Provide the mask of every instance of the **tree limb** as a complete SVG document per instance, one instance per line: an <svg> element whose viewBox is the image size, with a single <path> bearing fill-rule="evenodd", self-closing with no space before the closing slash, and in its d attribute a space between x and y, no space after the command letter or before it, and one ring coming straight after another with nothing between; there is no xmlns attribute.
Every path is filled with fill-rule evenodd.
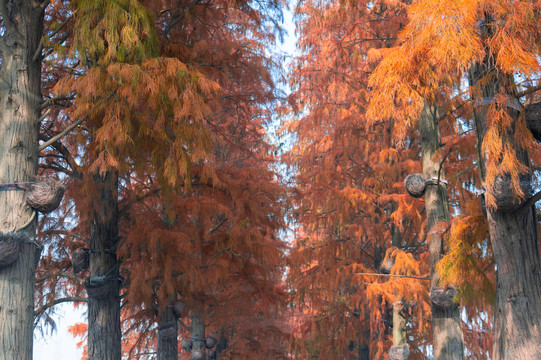
<svg viewBox="0 0 541 360"><path fill-rule="evenodd" d="M352 276L357 275L369 276L388 277L408 278L422 280L430 280L430 277L426 276L427 277L415 276L402 275L394 274L390 274L370 273L353 273Z"/></svg>
<svg viewBox="0 0 541 360"><path fill-rule="evenodd" d="M40 307L35 311L34 310L34 315L36 318L41 316L46 310L56 305L67 302L83 302L87 303L88 299L84 297L79 297L73 296L75 297L70 297L55 299Z"/></svg>
<svg viewBox="0 0 541 360"><path fill-rule="evenodd" d="M81 278L70 272L63 271L59 271L57 272L46 272L46 273L35 280L35 283L40 283L55 275L57 276L64 277L68 278L76 282L81 285L83 285L85 281Z"/></svg>
<svg viewBox="0 0 541 360"><path fill-rule="evenodd" d="M80 124L85 120L86 116L85 116L69 126L64 130L55 136L51 138L46 142L40 145L39 150L40 151L41 151L55 142L60 139L64 136L70 131L76 127Z"/></svg>
<svg viewBox="0 0 541 360"><path fill-rule="evenodd" d="M528 199L520 208L521 209L526 209L532 206L534 206L537 201L541 200L541 191L538 191L538 192Z"/></svg>
<svg viewBox="0 0 541 360"><path fill-rule="evenodd" d="M77 8L75 11L71 13L69 17L56 29L49 35L49 39L50 39L55 36L58 32L64 28L70 20L74 17L77 12ZM43 41L45 34L40 40L38 47L32 58L32 61L35 62L38 58L43 48Z"/></svg>
<svg viewBox="0 0 541 360"><path fill-rule="evenodd" d="M535 92L539 90L541 90L541 84L538 84L538 85L524 90L520 92L515 96L518 98L520 98Z"/></svg>

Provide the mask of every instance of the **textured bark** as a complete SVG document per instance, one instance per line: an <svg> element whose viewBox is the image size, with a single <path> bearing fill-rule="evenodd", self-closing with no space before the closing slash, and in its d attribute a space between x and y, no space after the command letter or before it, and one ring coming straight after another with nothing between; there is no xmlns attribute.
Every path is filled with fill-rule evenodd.
<svg viewBox="0 0 541 360"><path fill-rule="evenodd" d="M106 295L102 297L95 297L89 296L88 307L88 360L121 360L120 300L119 295L119 278L118 263L115 251L118 240L118 212L117 175L109 172L102 176L97 175L93 177L97 189L92 216L90 220L90 231L89 246L93 250L90 255L90 278L96 278L105 277L105 283L110 287Z"/></svg>
<svg viewBox="0 0 541 360"><path fill-rule="evenodd" d="M192 309L191 322L192 356L192 360L201 360L201 353L206 355L205 329L202 310L199 308Z"/></svg>
<svg viewBox="0 0 541 360"><path fill-rule="evenodd" d="M364 344L359 345L358 360L370 360L370 353L368 345Z"/></svg>
<svg viewBox="0 0 541 360"><path fill-rule="evenodd" d="M31 1L0 1L0 13L4 32L0 37L0 48L2 59L0 74L0 184L29 181L36 174L38 154L38 123L41 98L40 83L41 59L32 60L43 32L43 10L32 6ZM36 263L39 258L35 245L29 241L21 244L18 258L14 263L0 270L0 359L27 360L32 359L33 329L33 312L34 278ZM0 191L0 231L4 233L18 229L29 220L33 212L25 202L25 195L23 191ZM28 239L35 239L35 221L24 229Z"/></svg>
<svg viewBox="0 0 541 360"><path fill-rule="evenodd" d="M493 253L497 267L497 280L494 327L494 345L492 359L497 360L525 359L530 360L541 359L541 259L534 206L511 212L507 212L487 207L488 225ZM509 91L514 88L512 76L496 72L495 67L490 64L491 59L489 55L484 63L475 64L470 70L470 84L474 101L480 97L494 97L497 93ZM490 154L481 151L487 128L487 106L477 106L474 112L478 143L479 161L483 183ZM517 149L518 159L528 165L528 154L524 151ZM519 113L510 108L508 110L516 121ZM487 82L482 79L492 79Z"/></svg>
<svg viewBox="0 0 541 360"><path fill-rule="evenodd" d="M178 319L173 309L173 306L169 306L159 313L158 343L157 350L157 360L163 360L178 359Z"/></svg>
<svg viewBox="0 0 541 360"><path fill-rule="evenodd" d="M434 268L443 254L444 246L442 234L438 231L433 231L440 222L449 222L450 218L446 188L444 182L435 184L427 184L424 197L427 214L427 221L428 233L427 240L429 244L429 259L431 271L431 286L436 288L439 284L440 276ZM459 311L458 307L447 309L438 308L432 304L432 316L434 360L459 360L464 358L463 336ZM445 174L439 163L434 161L434 155L440 145L440 132L438 123L436 122L437 116L436 110L426 104L419 121L421 139L423 172L426 179L439 177L444 180Z"/></svg>
<svg viewBox="0 0 541 360"><path fill-rule="evenodd" d="M530 104L526 106L525 113L526 121L528 129L532 132L532 134L536 140L541 141L541 101L536 103Z"/></svg>

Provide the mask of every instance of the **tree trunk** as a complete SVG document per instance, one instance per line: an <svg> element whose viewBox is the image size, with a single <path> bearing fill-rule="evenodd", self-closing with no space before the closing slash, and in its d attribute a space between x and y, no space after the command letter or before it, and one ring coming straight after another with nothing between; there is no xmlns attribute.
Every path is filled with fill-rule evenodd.
<svg viewBox="0 0 541 360"><path fill-rule="evenodd" d="M443 254L444 248L442 233L434 228L439 224L450 221L446 185L440 181L435 180L432 184L427 184L424 197L427 214L427 226L428 234L427 239L429 246L429 259L431 271L431 287L436 288L439 284L440 276L434 268ZM434 360L458 360L464 358L464 347L459 308L455 306L448 309L443 309L432 304L432 316ZM426 104L419 121L422 152L422 159L423 171L425 179L436 178L444 179L445 174L439 162L434 161L434 155L440 145L440 130L437 121L437 113L434 108Z"/></svg>
<svg viewBox="0 0 541 360"><path fill-rule="evenodd" d="M409 360L409 350L406 333L406 320L403 312L404 304L400 301L393 303L393 344L389 351L388 358L390 360ZM400 238L401 238L399 229L395 226L391 225L392 246L399 248L401 248Z"/></svg>
<svg viewBox="0 0 541 360"><path fill-rule="evenodd" d="M370 360L370 354L368 345L364 344L360 344L358 354L358 360Z"/></svg>
<svg viewBox="0 0 541 360"><path fill-rule="evenodd" d="M487 208L488 225L492 248L497 268L496 279L497 283L495 307L493 360L525 359L530 360L541 359L541 259L534 206L507 212L492 208ZM495 67L490 65L490 57L482 64L475 64L470 70L470 83L473 101L481 96L485 98L493 98L498 92L508 93L514 90L512 75L496 73ZM478 106L473 110L477 135L481 180L484 184L490 154L481 149L488 127L487 106ZM517 148L517 154L520 161L527 165L529 161L528 153ZM509 111L515 122L518 117L518 113L510 107Z"/></svg>
<svg viewBox="0 0 541 360"><path fill-rule="evenodd" d="M178 359L178 319L173 310L173 306L169 306L159 313L159 319L158 337L157 356L157 360L165 360Z"/></svg>
<svg viewBox="0 0 541 360"><path fill-rule="evenodd" d="M205 326L203 316L203 307L195 307L195 305L193 310L192 308L191 321L192 358L192 360L201 360L206 359Z"/></svg>
<svg viewBox="0 0 541 360"><path fill-rule="evenodd" d="M41 98L41 56L33 59L43 32L43 8L34 8L31 1L0 1L0 14L2 18L3 33L0 37L1 68L0 73L0 184L9 184L26 182L36 175L38 156L38 123ZM17 260L12 264L0 269L0 355L1 359L26 360L32 359L34 307L34 279L36 265L39 255L33 242L35 235L35 221L31 221L20 233L26 241L21 242ZM20 229L31 217L33 212L26 203L24 191L0 191L0 230L3 234Z"/></svg>
<svg viewBox="0 0 541 360"><path fill-rule="evenodd" d="M103 177L99 175L94 175L94 181L97 189L90 221L90 232L89 245L91 250L90 259L90 278L86 284L88 295L88 360L121 360L121 352L120 301L119 294L119 264L116 257L116 250L118 239L118 196L117 192L118 182L116 173L107 172Z"/></svg>

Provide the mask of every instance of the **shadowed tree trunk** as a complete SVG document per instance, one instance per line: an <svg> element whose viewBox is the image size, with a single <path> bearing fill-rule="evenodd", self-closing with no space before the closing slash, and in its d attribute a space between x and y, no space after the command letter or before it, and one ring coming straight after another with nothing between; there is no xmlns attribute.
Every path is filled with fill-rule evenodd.
<svg viewBox="0 0 541 360"><path fill-rule="evenodd" d="M178 319L173 310L173 306L169 306L160 312L159 317L158 337L157 356L157 360L163 360L178 359Z"/></svg>
<svg viewBox="0 0 541 360"><path fill-rule="evenodd" d="M43 31L43 6L41 1L16 1L0 0L0 14L2 18L2 32L0 38L1 66L0 73L0 184L29 181L36 174L38 157L38 123L41 98L41 56L34 57ZM36 264L39 255L33 242L35 235L35 221L31 221L20 233L25 241L21 241L17 260L12 264L0 269L0 359L32 360L34 305L34 280ZM0 191L0 230L3 234L20 229L31 217L33 212L26 203L24 191Z"/></svg>
<svg viewBox="0 0 541 360"><path fill-rule="evenodd" d="M446 185L437 179L445 179L445 174L439 163L434 160L434 155L440 145L440 129L436 119L438 118L436 109L426 104L419 121L419 127L421 140L423 173L425 179L435 178L430 184L427 184L424 196L427 215L427 239L429 247L429 258L431 273L431 289L438 288L440 277L435 267L444 251L443 234L438 229L450 220ZM449 309L440 308L432 303L433 350L435 360L459 360L464 358L463 334L458 306L454 306Z"/></svg>
<svg viewBox="0 0 541 360"><path fill-rule="evenodd" d="M191 328L192 352L191 356L192 360L201 360L206 359L205 326L203 316L202 306L198 307L194 306L192 310L191 319Z"/></svg>
<svg viewBox="0 0 541 360"><path fill-rule="evenodd" d="M118 241L118 196L117 192L118 182L117 175L108 171L104 176L97 175L93 176L96 187L96 192L90 222L90 232L89 245L92 250L90 256L90 271L86 286L89 297L88 302L88 359L95 360L121 360L120 300L119 295L119 272L115 249Z"/></svg>
<svg viewBox="0 0 541 360"><path fill-rule="evenodd" d="M535 211L535 206L523 206L514 211L504 211L488 207L487 212L488 225L492 248L497 268L496 279L497 283L494 313L494 345L492 358L496 360L526 359L530 360L541 359L541 261ZM498 72L491 62L491 55L483 63L474 64L469 73L472 98L477 101L484 97L490 99L499 93L514 92L514 83L512 75ZM478 142L479 164L482 184L484 184L490 154L483 150L483 144L490 120L487 116L487 106L477 106L473 109ZM527 153L513 145L517 151L517 158L524 164L528 165L529 159ZM518 112L512 108L507 108L515 123L518 118ZM487 188L487 193L493 190Z"/></svg>

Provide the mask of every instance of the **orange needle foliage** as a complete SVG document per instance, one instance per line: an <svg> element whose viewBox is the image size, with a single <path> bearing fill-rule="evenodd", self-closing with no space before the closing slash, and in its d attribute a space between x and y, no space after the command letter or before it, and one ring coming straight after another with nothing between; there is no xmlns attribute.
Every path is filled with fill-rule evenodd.
<svg viewBox="0 0 541 360"><path fill-rule="evenodd" d="M294 91L289 99L295 111L285 130L294 135L296 142L286 159L294 171L296 189L294 219L299 224L290 258L289 282L294 291L293 303L297 312L294 351L299 358L338 359L384 359L392 342L391 325L392 303L398 301L414 304L409 316L409 332L413 339L412 358L422 358L423 347L428 340L423 334L427 333L429 310L426 282L410 278L374 277L368 274L378 272L386 251L392 245L399 246L392 274L423 276L428 272L423 242L421 203L405 194L403 180L407 174L419 171L418 144L411 140L400 143L395 140L404 132L412 139L413 132L399 128L397 122L383 120L366 128L366 110L369 94L368 79L378 60L377 49L391 45L405 22L405 5L400 2L325 2L307 1L300 3L298 10L301 48L304 52L294 65L292 81Z"/></svg>
<svg viewBox="0 0 541 360"><path fill-rule="evenodd" d="M48 171L60 169L72 176L68 193L70 206L75 204L77 223L74 229L49 234L57 241L45 263L65 269L70 266L63 246L77 248L84 244L89 220L85 215L92 206L95 192L91 182L78 183L93 173L117 173L119 177L120 233L122 239L115 251L124 258L118 264L125 288L122 293L126 354L131 355L154 344L156 311L169 305L172 297L178 294L189 309L203 303L208 329L207 335L222 332L227 338L230 356L243 359L253 358L254 354L272 354L277 359L286 357L284 308L285 292L282 279L285 245L277 236L284 226L285 189L270 168L274 160L269 154L271 147L265 142L263 125L270 119L270 106L277 95L271 74L275 66L266 49L280 30L276 21L281 12L279 2L270 2L261 8L242 2L219 1L211 3L196 1L181 6L175 1L146 1L143 8L139 1L120 0L111 2L81 1L66 9L57 1L51 10L54 19L69 19L65 28L76 33L49 62L51 77L46 87L64 99L67 109L55 108L48 120L51 134L76 121L81 123L47 153L48 159L62 158L62 168L50 160L43 165ZM47 289L67 284L56 273L42 282L40 293L44 302L53 299L55 292L45 296ZM58 294L80 295L82 287L73 274L68 281L70 288L58 289ZM70 162L59 155L64 149L76 161ZM76 232L81 240L72 239Z"/></svg>

